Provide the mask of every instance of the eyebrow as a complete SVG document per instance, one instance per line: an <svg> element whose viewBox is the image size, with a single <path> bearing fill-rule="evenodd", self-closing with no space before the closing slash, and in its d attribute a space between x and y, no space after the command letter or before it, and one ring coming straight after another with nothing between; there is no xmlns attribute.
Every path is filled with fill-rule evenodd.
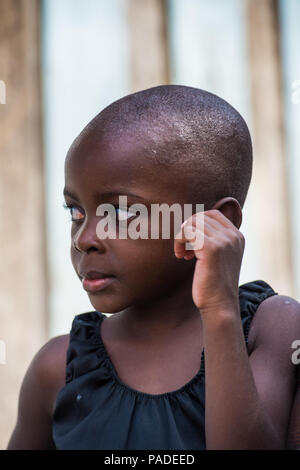
<svg viewBox="0 0 300 470"><path fill-rule="evenodd" d="M108 197L124 195L127 196L132 196L142 200L146 201L146 199L136 194L124 191L116 191L98 192L98 191L93 194L95 198L100 198L104 196ZM68 188L64 188L63 193L64 196L68 196L75 200L79 201L79 197L73 192L69 189Z"/></svg>

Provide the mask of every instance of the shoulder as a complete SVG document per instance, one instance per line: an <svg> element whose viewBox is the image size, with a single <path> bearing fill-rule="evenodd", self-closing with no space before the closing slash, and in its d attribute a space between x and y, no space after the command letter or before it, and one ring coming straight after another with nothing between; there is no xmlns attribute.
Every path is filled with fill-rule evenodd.
<svg viewBox="0 0 300 470"><path fill-rule="evenodd" d="M57 393L65 384L66 356L69 343L69 334L54 337L50 339L40 348L31 361L23 382L23 388L27 387L35 390L35 392L40 394L44 401L45 410L51 414L53 409L53 401L55 401Z"/></svg>
<svg viewBox="0 0 300 470"><path fill-rule="evenodd" d="M34 357L30 367L32 368L36 376L41 387L46 390L49 397L49 401L50 411L52 412L53 399L55 401L57 393L65 385L66 357L67 351L69 344L70 335L67 334L54 337L47 341Z"/></svg>
<svg viewBox="0 0 300 470"><path fill-rule="evenodd" d="M281 295L274 295L264 300L259 306L254 316L249 333L252 343L252 349L249 360L257 390L267 413L279 435L287 448L294 448L296 442L299 438L299 424L300 401L300 375L299 360L295 362L295 345L300 347L300 303L289 296ZM298 356L300 360L300 351Z"/></svg>
<svg viewBox="0 0 300 470"><path fill-rule="evenodd" d="M27 370L21 386L19 397L17 422L15 428L8 445L8 449L46 449L53 448L52 433L52 416L57 393L64 385L65 379L66 354L69 341L69 335L61 335L51 339L40 348L33 358Z"/></svg>
<svg viewBox="0 0 300 470"><path fill-rule="evenodd" d="M293 343L300 339L300 303L291 297L283 295L273 295L260 303L252 321L249 333L249 342L251 341L254 350L258 347L268 347L275 350L275 354L291 357L293 350ZM293 365L292 361L289 362Z"/></svg>
<svg viewBox="0 0 300 470"><path fill-rule="evenodd" d="M70 335L68 334L56 336L50 339L40 348L32 360L36 362L36 364L49 366L52 369L55 364L57 365L56 361L66 357L66 353L69 345L69 341Z"/></svg>

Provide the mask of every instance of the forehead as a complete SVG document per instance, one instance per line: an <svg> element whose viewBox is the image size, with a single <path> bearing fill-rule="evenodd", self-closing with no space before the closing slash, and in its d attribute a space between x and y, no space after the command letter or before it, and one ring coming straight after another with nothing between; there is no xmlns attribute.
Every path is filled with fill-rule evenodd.
<svg viewBox="0 0 300 470"><path fill-rule="evenodd" d="M186 200L189 189L189 178L184 177L175 164L166 166L159 163L155 160L158 150L151 140L128 134L104 136L94 132L89 132L77 140L68 153L65 164L65 172L66 186L76 192L96 191L98 192L102 189L106 191L131 191L153 201L178 202L191 202Z"/></svg>

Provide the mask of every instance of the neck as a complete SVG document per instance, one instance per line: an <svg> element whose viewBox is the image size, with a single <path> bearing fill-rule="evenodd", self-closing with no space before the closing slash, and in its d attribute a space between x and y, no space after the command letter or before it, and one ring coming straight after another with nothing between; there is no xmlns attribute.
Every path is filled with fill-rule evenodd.
<svg viewBox="0 0 300 470"><path fill-rule="evenodd" d="M165 337L170 334L172 334L184 325L188 325L195 321L201 321L201 316L199 310L195 305L192 298L192 280L190 277L184 284L168 292L162 297L142 305L129 307L121 312L121 320L128 335L135 337L148 339L157 338L157 339Z"/></svg>

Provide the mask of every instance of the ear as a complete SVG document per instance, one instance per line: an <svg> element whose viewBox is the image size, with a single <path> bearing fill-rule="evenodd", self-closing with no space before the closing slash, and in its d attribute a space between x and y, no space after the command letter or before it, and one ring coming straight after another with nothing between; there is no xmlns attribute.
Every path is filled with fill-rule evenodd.
<svg viewBox="0 0 300 470"><path fill-rule="evenodd" d="M242 223L242 210L239 203L235 198L229 197L225 197L215 203L215 205L211 208L219 210L239 229Z"/></svg>

